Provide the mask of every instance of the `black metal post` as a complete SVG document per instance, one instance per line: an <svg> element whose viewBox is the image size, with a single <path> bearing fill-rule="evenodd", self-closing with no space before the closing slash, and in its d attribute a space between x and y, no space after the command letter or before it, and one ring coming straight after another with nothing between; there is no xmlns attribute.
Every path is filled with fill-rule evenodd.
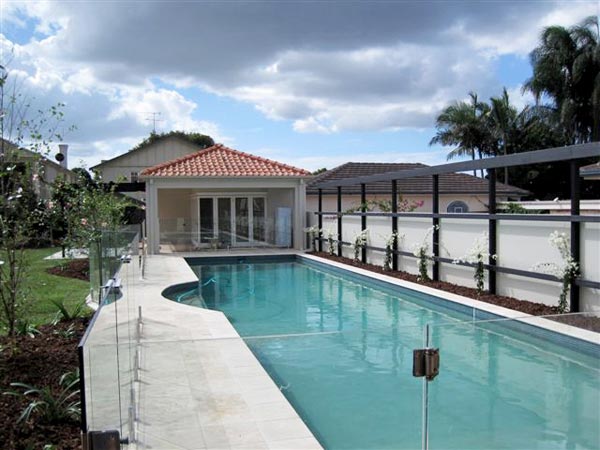
<svg viewBox="0 0 600 450"><path fill-rule="evenodd" d="M321 252L323 251L322 232L323 223L322 210L322 189L318 189L318 213L319 211L318 218L318 251Z"/></svg>
<svg viewBox="0 0 600 450"><path fill-rule="evenodd" d="M570 160L571 210L571 216L580 216L580 184L579 165L577 160ZM580 264L580 222L571 221L570 225L571 243L571 255L575 263L579 266ZM580 312L580 291L579 286L574 283L575 280L571 280L570 291L570 312Z"/></svg>
<svg viewBox="0 0 600 450"><path fill-rule="evenodd" d="M337 228L338 228L337 232L338 256L342 257L342 198L342 187L338 185L337 190Z"/></svg>
<svg viewBox="0 0 600 450"><path fill-rule="evenodd" d="M496 267L496 261L495 257L497 250L497 220L489 217L488 224L488 231L489 241L488 246L489 258L488 263L490 267ZM496 169L488 169L488 182L489 186L488 193L488 204L489 214L496 214L497 205L496 204L496 186L497 176ZM496 271L491 268L488 272L488 280L489 292L492 294L496 294L497 287L496 284Z"/></svg>
<svg viewBox="0 0 600 450"><path fill-rule="evenodd" d="M392 188L391 211L394 215L398 212L397 193L397 181L392 179ZM392 270L398 270L398 256L396 252L398 249L398 244L396 239L393 246L392 263ZM397 234L398 228L398 217L393 215L392 220L392 232Z"/></svg>
<svg viewBox="0 0 600 450"><path fill-rule="evenodd" d="M366 186L363 182L361 185L361 212L366 212L367 210L366 189ZM367 217L363 214L361 217L361 231L365 231L367 228ZM362 263L367 263L367 250L364 246L361 250L361 259Z"/></svg>
<svg viewBox="0 0 600 450"><path fill-rule="evenodd" d="M434 216L432 220L433 228L432 239L433 237L432 246L433 259L432 276L433 281L439 281L439 261L436 259L439 255L439 218ZM432 212L434 215L439 214L439 175L433 175L432 205Z"/></svg>

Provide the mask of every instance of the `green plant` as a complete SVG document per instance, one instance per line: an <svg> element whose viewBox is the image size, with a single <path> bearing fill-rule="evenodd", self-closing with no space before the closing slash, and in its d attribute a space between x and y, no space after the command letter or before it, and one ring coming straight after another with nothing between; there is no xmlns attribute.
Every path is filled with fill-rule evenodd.
<svg viewBox="0 0 600 450"><path fill-rule="evenodd" d="M40 332L37 325L32 323L27 320L18 320L15 327L15 335L24 336L28 336L33 339L36 335L40 334Z"/></svg>
<svg viewBox="0 0 600 450"><path fill-rule="evenodd" d="M487 233L484 233L483 235L476 238L473 245L467 254L452 261L455 264L465 262L473 264L475 269L474 273L474 277L478 294L482 293L484 289L485 275L485 260L490 259L497 260L497 255L489 253L488 249L489 245L489 237Z"/></svg>
<svg viewBox="0 0 600 450"><path fill-rule="evenodd" d="M332 230L328 230L327 233L328 253L330 256L334 256L335 254L336 245L337 241L338 240L334 239L334 234Z"/></svg>
<svg viewBox="0 0 600 450"><path fill-rule="evenodd" d="M399 235L398 232L394 232L385 240L385 252L384 256L383 267L385 271L392 271L392 266L393 250L404 237L404 235Z"/></svg>
<svg viewBox="0 0 600 450"><path fill-rule="evenodd" d="M568 236L563 232L554 231L549 237L549 243L559 251L562 260L562 264L548 263L538 263L533 266L533 270L535 270L551 274L555 276L561 280L562 284L561 292L559 296L558 308L561 313L568 311L568 303L567 298L572 281L580 276L580 267L575 261L570 252L570 245Z"/></svg>
<svg viewBox="0 0 600 450"><path fill-rule="evenodd" d="M360 258L361 250L366 247L368 238L368 230L366 229L358 233L354 238L353 244L354 254L354 261L358 262Z"/></svg>
<svg viewBox="0 0 600 450"><path fill-rule="evenodd" d="M53 323L57 323L62 320L72 320L81 317L83 317L87 314L85 301L79 303L70 311L66 306L63 301L52 300L52 304L55 305L58 309Z"/></svg>
<svg viewBox="0 0 600 450"><path fill-rule="evenodd" d="M305 230L309 235L309 239L313 249L315 252L317 249L317 239L320 239L322 232L318 227L313 225L313 226L306 228Z"/></svg>
<svg viewBox="0 0 600 450"><path fill-rule="evenodd" d="M77 397L79 394L79 386L80 378L79 371L64 373L60 378L59 383L60 389L56 395L50 387L39 388L23 383L11 383L10 386L19 390L5 392L4 395L11 395L28 399L32 399L23 410L18 420L27 422L35 417L42 423L56 423L73 420L79 420L81 414L80 401Z"/></svg>
<svg viewBox="0 0 600 450"><path fill-rule="evenodd" d="M439 226L436 225L429 228L426 233L422 241L418 243L413 246L413 254L417 257L418 261L418 268L419 272L418 279L420 281L429 281L431 280L428 274L428 270L429 260L432 258L429 254L429 242L428 240L434 230L439 230Z"/></svg>
<svg viewBox="0 0 600 450"><path fill-rule="evenodd" d="M71 323L68 327L68 328L63 330L61 329L55 331L54 333L66 339L71 338L75 335L76 331L74 325L74 324Z"/></svg>

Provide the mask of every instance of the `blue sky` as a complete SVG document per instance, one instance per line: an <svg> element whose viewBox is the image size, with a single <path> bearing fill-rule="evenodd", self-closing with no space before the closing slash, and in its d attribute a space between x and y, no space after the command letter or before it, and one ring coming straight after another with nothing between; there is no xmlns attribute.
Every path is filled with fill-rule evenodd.
<svg viewBox="0 0 600 450"><path fill-rule="evenodd" d="M92 165L128 150L153 129L147 111L161 112L156 131L176 129L203 132L232 147L313 170L350 161L443 162L448 149L427 144L435 132L434 118L449 102L466 98L471 89L486 99L507 87L515 104L522 105L530 99L521 95L521 84L532 74L528 56L544 26L555 24L570 26L599 11L598 1L490 2L459 1L389 2L332 1L314 2L38 2L4 1L0 7L1 60L22 89L40 107L66 102L64 124L78 127L64 138L70 145L70 166Z"/></svg>

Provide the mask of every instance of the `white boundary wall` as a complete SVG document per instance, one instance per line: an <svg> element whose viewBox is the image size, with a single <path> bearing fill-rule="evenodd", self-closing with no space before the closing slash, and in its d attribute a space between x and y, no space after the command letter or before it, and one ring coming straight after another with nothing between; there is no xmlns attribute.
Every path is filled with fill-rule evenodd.
<svg viewBox="0 0 600 450"><path fill-rule="evenodd" d="M501 220L497 222L497 250L499 266L530 271L536 263L550 263L561 264L559 252L549 244L549 237L553 230L570 234L570 224L561 222L534 222ZM458 219L440 219L440 256L455 259L467 254L477 238L488 230L488 220ZM506 274L497 273L497 294L550 305L557 305L561 287L560 283ZM582 278L593 281L600 281L600 223L581 223L581 258ZM398 231L403 237L399 244L399 250L412 252L414 245L422 242L432 225L430 218L412 218L398 217ZM440 262L440 280L475 288L473 268ZM368 245L383 248L392 228L390 217L367 217L367 228L369 232ZM581 287L581 310L600 312L600 290ZM343 241L352 242L361 229L361 216L344 216L342 220ZM399 270L418 274L416 258L398 256ZM337 216L323 216L324 239L329 229L337 237ZM383 252L368 250L367 255L368 263L383 265ZM343 256L353 258L353 247L343 246ZM317 222L316 215L309 218L314 226ZM327 243L323 242L323 249L327 252ZM431 247L431 235L426 238Z"/></svg>

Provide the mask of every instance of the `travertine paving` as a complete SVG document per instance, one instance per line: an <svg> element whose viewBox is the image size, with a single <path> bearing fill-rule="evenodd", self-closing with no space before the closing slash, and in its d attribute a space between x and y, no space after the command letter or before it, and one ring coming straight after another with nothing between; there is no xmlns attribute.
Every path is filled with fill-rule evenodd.
<svg viewBox="0 0 600 450"><path fill-rule="evenodd" d="M196 281L196 277L183 258L169 255L152 255L147 258L145 279L136 284L137 303L142 306L143 319L139 405L138 448L171 449L319 449L320 445L222 313L183 305L167 300L161 296L162 289L174 284Z"/></svg>

